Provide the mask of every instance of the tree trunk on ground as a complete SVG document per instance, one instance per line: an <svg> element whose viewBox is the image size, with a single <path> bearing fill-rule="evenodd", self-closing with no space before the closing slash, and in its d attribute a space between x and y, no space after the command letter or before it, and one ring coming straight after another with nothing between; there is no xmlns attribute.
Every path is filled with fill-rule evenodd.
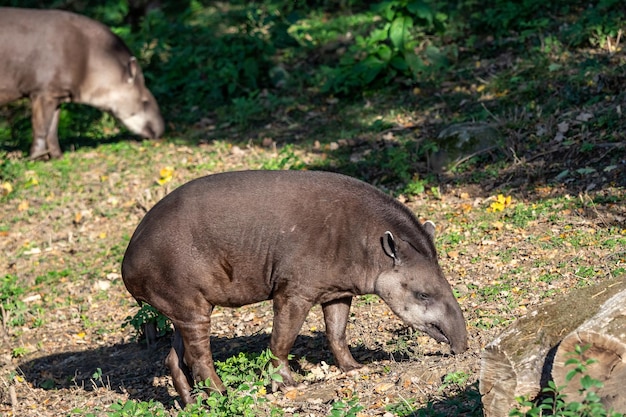
<svg viewBox="0 0 626 417"><path fill-rule="evenodd" d="M567 385L559 391L567 395L567 400L580 402L583 398L578 391L581 387L580 382L580 374L567 383L566 376L573 366L565 367L565 362L572 357L571 352L574 352L577 345L581 347L590 346L583 352L582 357L574 356L583 362L591 358L597 362L587 366L585 374L604 383L603 387L596 390L606 408L626 413L626 291L621 291L605 302L596 314L563 339L556 351L552 375L557 387Z"/></svg>
<svg viewBox="0 0 626 417"><path fill-rule="evenodd" d="M611 280L580 289L573 290L551 303L539 306L517 321L486 346L481 356L481 366L479 387L482 398L485 417L501 417L508 416L509 411L517 405L515 398L521 395L533 400L551 378L553 360L560 342L599 311L605 302L615 294L626 291L626 278Z"/></svg>

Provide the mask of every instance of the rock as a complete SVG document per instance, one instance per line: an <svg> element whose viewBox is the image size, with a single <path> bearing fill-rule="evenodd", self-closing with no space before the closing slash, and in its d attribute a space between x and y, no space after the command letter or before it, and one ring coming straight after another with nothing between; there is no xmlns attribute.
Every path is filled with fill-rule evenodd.
<svg viewBox="0 0 626 417"><path fill-rule="evenodd" d="M438 151L428 153L428 160L430 169L437 173L441 173L474 156L497 148L502 146L502 138L500 132L491 125L483 123L470 123L460 123L451 125L441 131L437 138Z"/></svg>

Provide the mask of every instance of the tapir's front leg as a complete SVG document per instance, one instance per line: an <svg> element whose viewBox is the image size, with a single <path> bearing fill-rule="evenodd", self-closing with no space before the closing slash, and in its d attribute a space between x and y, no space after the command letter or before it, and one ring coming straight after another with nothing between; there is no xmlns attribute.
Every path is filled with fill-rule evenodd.
<svg viewBox="0 0 626 417"><path fill-rule="evenodd" d="M278 368L278 373L282 376L283 382L279 384L272 383L272 388L275 389L277 384L280 388L296 385L290 370L288 359L289 353L312 305L310 302L299 298L289 297L282 295L277 295L274 299L273 303L274 316L272 333L270 343L270 349L272 353L277 359L273 360L273 365Z"/></svg>
<svg viewBox="0 0 626 417"><path fill-rule="evenodd" d="M352 297L346 297L322 304L326 329L326 333L330 348L334 356L338 366L343 372L348 372L363 367L353 357L346 341L346 328L348 320Z"/></svg>

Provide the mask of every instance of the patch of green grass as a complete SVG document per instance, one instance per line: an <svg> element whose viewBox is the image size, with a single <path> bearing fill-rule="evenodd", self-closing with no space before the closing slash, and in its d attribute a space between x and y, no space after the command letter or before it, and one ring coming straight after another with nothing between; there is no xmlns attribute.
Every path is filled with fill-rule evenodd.
<svg viewBox="0 0 626 417"><path fill-rule="evenodd" d="M374 294L366 294L358 297L356 301L356 305L358 306L362 306L374 304L380 302L380 297Z"/></svg>
<svg viewBox="0 0 626 417"><path fill-rule="evenodd" d="M15 327L23 326L26 321L26 316L28 309L25 303L21 299L25 294L25 290L19 281L17 276L11 275L5 275L0 281L0 306L2 307L3 315L3 325Z"/></svg>
<svg viewBox="0 0 626 417"><path fill-rule="evenodd" d="M35 285L41 285L50 286L57 283L62 280L69 277L71 275L72 271L68 269L64 269L59 271L49 271L44 275L37 276L35 279Z"/></svg>
<svg viewBox="0 0 626 417"><path fill-rule="evenodd" d="M266 170L282 170L289 169L296 170L303 169L306 165L295 152L293 145L286 145L282 148L281 148L276 157L265 161L261 164L261 169Z"/></svg>

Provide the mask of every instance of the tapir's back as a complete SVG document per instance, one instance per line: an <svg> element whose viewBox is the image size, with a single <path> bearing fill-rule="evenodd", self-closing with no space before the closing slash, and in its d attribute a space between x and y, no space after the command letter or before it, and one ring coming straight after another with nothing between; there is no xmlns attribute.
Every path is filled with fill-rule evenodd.
<svg viewBox="0 0 626 417"><path fill-rule="evenodd" d="M128 58L131 54L126 45L103 24L81 15L60 10L36 9L0 7L0 103L9 102L35 91L39 92L49 90L54 94L64 94L69 91L73 97L80 94L79 87L87 75L89 61L95 61L94 65L103 66L111 56L121 56Z"/></svg>
<svg viewBox="0 0 626 417"><path fill-rule="evenodd" d="M145 228L154 233L170 228L172 232L186 229L191 232L202 230L216 236L203 236L227 239L238 239L227 235L237 234L238 229L242 235L256 234L265 236L293 231L308 235L320 229L358 222L362 230L372 218L362 217L390 204L398 204L393 199L371 186L346 176L324 172L296 171L242 171L207 176L192 181L175 190L152 208L137 229L137 234L143 234Z"/></svg>

